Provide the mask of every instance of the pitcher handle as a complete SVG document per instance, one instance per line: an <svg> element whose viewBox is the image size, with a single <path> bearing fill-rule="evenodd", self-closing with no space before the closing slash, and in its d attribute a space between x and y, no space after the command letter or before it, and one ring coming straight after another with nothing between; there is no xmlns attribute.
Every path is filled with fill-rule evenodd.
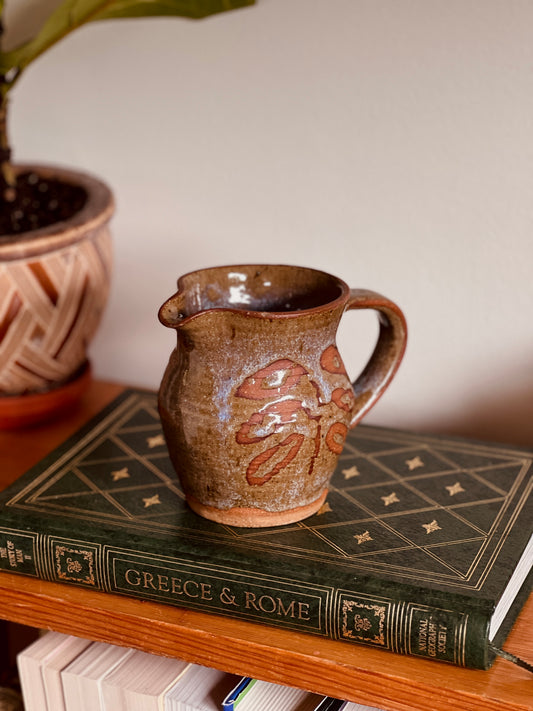
<svg viewBox="0 0 533 711"><path fill-rule="evenodd" d="M380 294L373 291L361 289L351 289L349 298L345 311L355 309L372 309L378 312L380 328L378 339L374 350L364 369L356 380L352 384L355 396L354 413L349 426L353 428L376 403L390 383L399 366L406 348L407 336L407 326L405 318L401 310L396 304Z"/></svg>

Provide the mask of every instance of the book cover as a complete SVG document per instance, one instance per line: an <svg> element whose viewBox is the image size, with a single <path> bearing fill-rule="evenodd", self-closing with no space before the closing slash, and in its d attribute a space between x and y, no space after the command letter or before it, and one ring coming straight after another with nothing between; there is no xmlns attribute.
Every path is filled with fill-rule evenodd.
<svg viewBox="0 0 533 711"><path fill-rule="evenodd" d="M325 697L321 703L317 706L316 711L342 711L346 706L348 702L338 699L331 697ZM360 711L381 711L376 708L366 707L358 705Z"/></svg>
<svg viewBox="0 0 533 711"><path fill-rule="evenodd" d="M489 642L501 643L530 589L533 506L532 452L525 449L360 425L349 433L325 504L317 514L296 524L268 529L233 528L205 520L192 512L186 505L163 438L155 393L127 390L78 433L0 494L0 567L7 571L229 616L402 653L478 668L488 668L494 659ZM490 623L515 570L522 570L497 624Z"/></svg>
<svg viewBox="0 0 533 711"><path fill-rule="evenodd" d="M242 700L246 694L251 688L255 681L252 677L243 677L224 699L222 703L222 711L235 711L236 707L240 700Z"/></svg>
<svg viewBox="0 0 533 711"><path fill-rule="evenodd" d="M296 688L247 677L242 679L224 700L221 707L222 711L262 711L266 709L270 711L318 711L325 708L334 711L330 706L324 707L325 697L315 693Z"/></svg>

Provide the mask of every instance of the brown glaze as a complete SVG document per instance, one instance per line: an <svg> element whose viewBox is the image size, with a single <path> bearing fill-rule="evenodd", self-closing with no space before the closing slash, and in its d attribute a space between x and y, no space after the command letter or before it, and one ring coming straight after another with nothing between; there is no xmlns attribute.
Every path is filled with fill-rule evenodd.
<svg viewBox="0 0 533 711"><path fill-rule="evenodd" d="M179 476L191 508L207 518L232 525L251 527L280 525L300 520L316 512L322 504L347 432L373 406L391 380L404 354L407 330L402 312L394 303L374 292L350 289L342 280L320 271L284 265L240 265L202 270L180 277L177 293L161 306L159 314L162 324L177 330L177 347L172 353L160 387L159 409L171 459ZM351 384L335 342L338 325L345 310L364 308L377 309L380 320L380 337L370 361L355 383Z"/></svg>

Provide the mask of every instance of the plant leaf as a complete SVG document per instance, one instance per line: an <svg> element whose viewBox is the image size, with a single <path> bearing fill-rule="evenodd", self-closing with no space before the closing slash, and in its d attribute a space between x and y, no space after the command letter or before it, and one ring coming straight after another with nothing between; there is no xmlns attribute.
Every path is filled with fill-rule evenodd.
<svg viewBox="0 0 533 711"><path fill-rule="evenodd" d="M175 16L196 19L200 19L210 15L255 4L253 0L65 0L62 4L51 14L38 33L32 40L9 52L0 54L0 71L5 74L9 69L16 68L19 73L31 62L50 47L74 30L89 22L111 19L157 16Z"/></svg>
<svg viewBox="0 0 533 711"><path fill-rule="evenodd" d="M254 4L254 0L114 0L113 2L107 3L108 7L101 10L97 19L103 19L151 16L178 16L196 19L201 19L210 15Z"/></svg>

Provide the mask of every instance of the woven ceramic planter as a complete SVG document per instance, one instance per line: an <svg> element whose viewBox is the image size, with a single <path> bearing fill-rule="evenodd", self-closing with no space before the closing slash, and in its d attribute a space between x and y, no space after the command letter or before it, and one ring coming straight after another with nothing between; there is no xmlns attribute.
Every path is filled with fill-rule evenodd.
<svg viewBox="0 0 533 711"><path fill-rule="evenodd" d="M76 184L84 188L88 196L85 206L69 220L20 235L14 240L0 243L0 425L21 409L18 399L28 396L34 415L41 409L39 402L43 398L55 403L60 388L67 394L67 401L79 396L80 387L75 384L88 381L87 348L98 327L108 298L112 265L111 240L108 224L114 209L113 197L109 188L98 179L80 172L43 166L23 166L24 170L30 169L42 176Z"/></svg>

